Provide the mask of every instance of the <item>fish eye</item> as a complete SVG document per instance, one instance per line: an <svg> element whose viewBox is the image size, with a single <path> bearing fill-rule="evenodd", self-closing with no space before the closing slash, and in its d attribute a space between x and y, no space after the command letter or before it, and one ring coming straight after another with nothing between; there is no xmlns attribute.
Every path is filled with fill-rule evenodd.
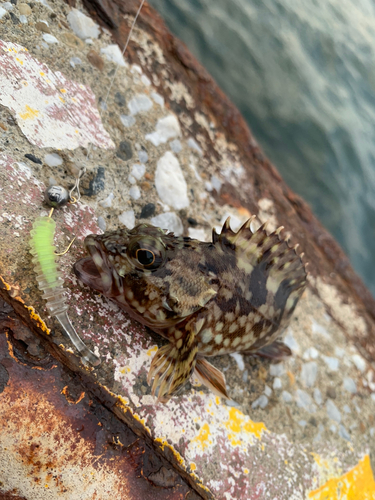
<svg viewBox="0 0 375 500"><path fill-rule="evenodd" d="M135 239L128 245L128 256L136 268L140 270L154 270L160 267L165 262L165 248L161 241L150 237L146 237L141 239Z"/></svg>

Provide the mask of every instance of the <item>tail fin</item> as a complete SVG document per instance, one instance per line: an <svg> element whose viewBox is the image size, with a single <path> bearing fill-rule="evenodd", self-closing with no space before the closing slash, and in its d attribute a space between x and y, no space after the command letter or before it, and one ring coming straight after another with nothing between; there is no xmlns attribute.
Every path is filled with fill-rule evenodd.
<svg viewBox="0 0 375 500"><path fill-rule="evenodd" d="M222 372L209 363L205 358L198 358L196 362L194 375L198 378L199 381L207 387L215 394L219 396L227 399L231 399L228 394L226 389L226 385L225 378Z"/></svg>

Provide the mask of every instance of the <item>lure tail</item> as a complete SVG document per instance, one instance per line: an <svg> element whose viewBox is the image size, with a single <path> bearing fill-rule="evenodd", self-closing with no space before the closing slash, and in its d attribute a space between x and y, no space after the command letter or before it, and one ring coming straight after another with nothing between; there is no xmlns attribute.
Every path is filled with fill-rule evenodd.
<svg viewBox="0 0 375 500"><path fill-rule="evenodd" d="M53 241L56 224L54 220L50 217L39 217L34 221L30 242L30 252L33 256L32 262L34 263L37 276L38 286L43 293L43 297L46 301L46 305L49 312L57 318L69 338L81 355L83 360L95 366L99 364L100 360L82 341L71 323L67 313L68 306L65 302L63 283L64 283L55 261L55 249Z"/></svg>

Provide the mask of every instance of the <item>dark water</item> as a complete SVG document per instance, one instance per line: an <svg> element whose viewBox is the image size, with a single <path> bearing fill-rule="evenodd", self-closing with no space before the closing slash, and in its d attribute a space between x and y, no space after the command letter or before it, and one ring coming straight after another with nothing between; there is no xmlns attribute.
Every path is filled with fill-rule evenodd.
<svg viewBox="0 0 375 500"><path fill-rule="evenodd" d="M310 203L316 215L339 242L355 267L375 296L375 2L371 0L149 0L164 18L171 30L184 41L241 111L258 141L291 187Z"/></svg>

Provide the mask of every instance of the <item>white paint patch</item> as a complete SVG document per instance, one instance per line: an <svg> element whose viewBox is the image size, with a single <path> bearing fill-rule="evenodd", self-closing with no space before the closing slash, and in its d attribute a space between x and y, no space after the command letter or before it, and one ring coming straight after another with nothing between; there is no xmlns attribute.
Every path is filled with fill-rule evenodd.
<svg viewBox="0 0 375 500"><path fill-rule="evenodd" d="M189 206L189 200L187 194L187 185L182 172L178 159L171 152L167 151L158 162L155 177L155 184L160 200L176 209L181 209Z"/></svg>
<svg viewBox="0 0 375 500"><path fill-rule="evenodd" d="M177 119L174 115L169 115L169 116L159 119L156 125L154 132L145 136L146 139L156 146L165 143L170 139L177 137L181 135L181 131L179 123Z"/></svg>
<svg viewBox="0 0 375 500"><path fill-rule="evenodd" d="M0 41L0 104L10 109L22 131L30 142L39 147L50 147L58 149L74 149L80 146L86 147L91 143L102 148L111 149L116 147L103 127L95 101L95 97L90 88L78 83L66 79L62 73L52 71L44 64L32 57L24 47L14 43Z"/></svg>

